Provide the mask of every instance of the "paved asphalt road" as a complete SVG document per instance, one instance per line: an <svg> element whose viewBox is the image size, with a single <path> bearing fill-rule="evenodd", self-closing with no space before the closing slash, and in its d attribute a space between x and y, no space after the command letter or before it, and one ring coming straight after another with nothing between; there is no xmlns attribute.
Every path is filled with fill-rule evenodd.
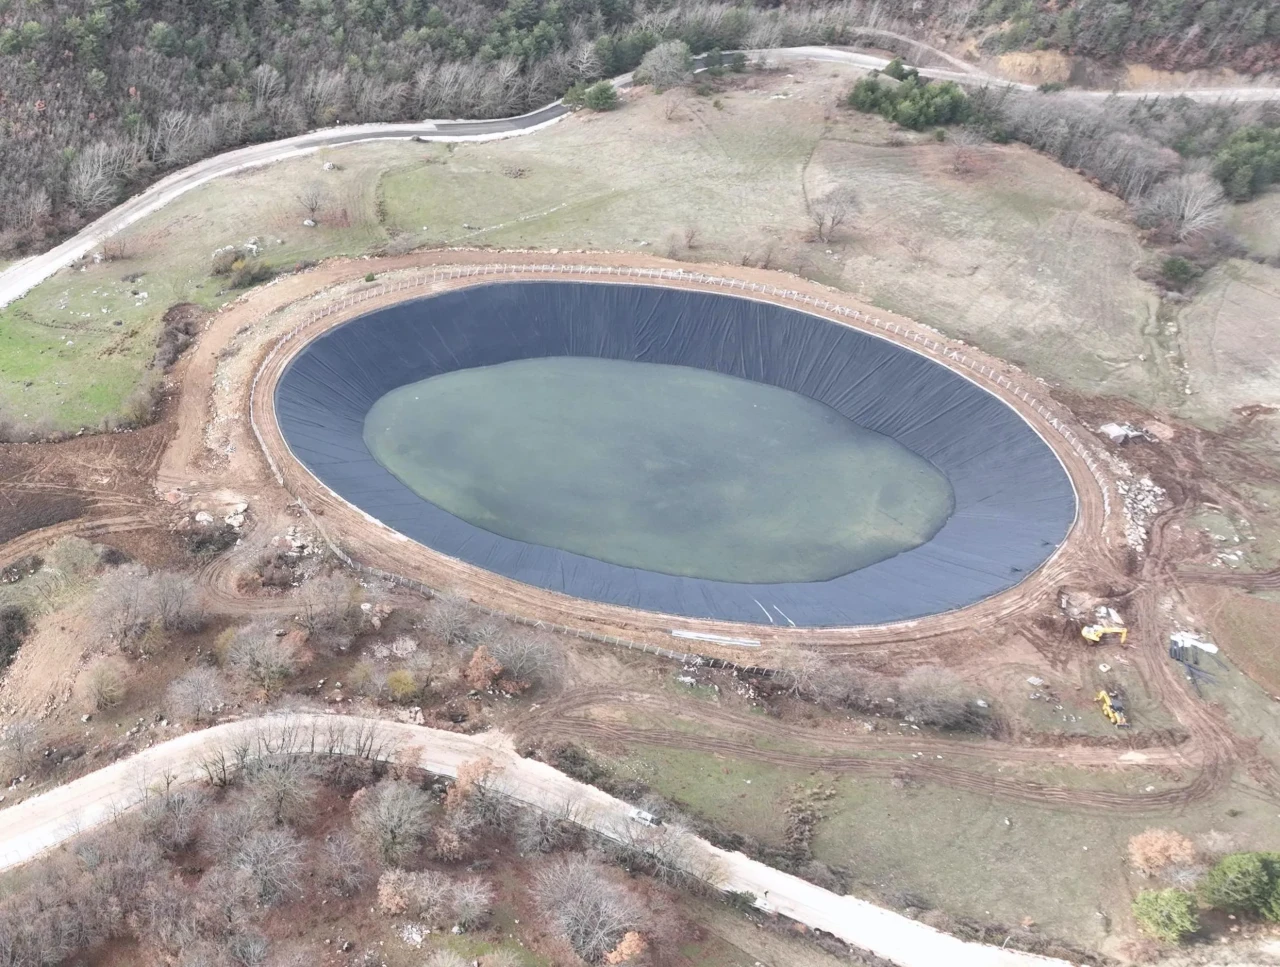
<svg viewBox="0 0 1280 967"><path fill-rule="evenodd" d="M413 761L431 773L455 777L461 764L487 757L496 768L491 781L503 792L534 807L557 811L574 802L578 821L605 836L622 841L639 833L681 838L689 869L709 876L723 890L746 891L759 897L758 906L822 930L905 967L1071 967L1064 961L967 942L870 903L831 892L738 854L725 852L688 833L668 827L653 832L629 819L630 805L583 784L542 763L520 757L501 732L470 736L396 722L328 714L298 713L257 718L184 734L74 781L0 811L0 870L17 866L132 807L172 777L179 783L206 779L203 763L223 757L234 759L235 748L272 751L340 751L352 754L377 744L399 762Z"/></svg>
<svg viewBox="0 0 1280 967"><path fill-rule="evenodd" d="M199 162L170 174L92 223L74 236L46 253L19 261L0 274L0 307L10 304L58 271L95 250L103 240L156 211L183 194L217 177L313 152L320 148L371 140L419 138L430 141L486 141L527 134L560 120L570 112L558 102L514 118L472 121L433 121L343 126L319 130L291 138L236 149ZM888 31L871 31L909 43L947 67L922 67L923 75L962 82L1006 86L1023 91L1035 90L1031 85L1018 84L980 72L956 58ZM750 56L776 60L837 62L869 70L883 67L888 61L875 55L824 47L800 47L749 52ZM1205 101L1228 100L1264 101L1277 97L1276 89L1259 87L1163 91L1122 91L1113 96L1132 98L1179 95ZM1068 91L1054 96L1104 99L1114 95L1108 91ZM619 88L630 83L630 74L614 80Z"/></svg>

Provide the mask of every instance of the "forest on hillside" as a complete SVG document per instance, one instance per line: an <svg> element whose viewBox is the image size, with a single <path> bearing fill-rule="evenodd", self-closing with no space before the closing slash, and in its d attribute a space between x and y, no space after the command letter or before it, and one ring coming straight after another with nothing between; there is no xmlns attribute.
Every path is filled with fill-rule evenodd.
<svg viewBox="0 0 1280 967"><path fill-rule="evenodd" d="M162 172L232 146L291 135L340 122L510 115L554 100L575 82L626 72L663 39L680 38L696 51L752 45L848 42L863 10L857 5L821 5L781 11L708 3L650 9L630 0L182 0L0 0L0 252L74 228Z"/></svg>
<svg viewBox="0 0 1280 967"><path fill-rule="evenodd" d="M1280 67L1280 4L1273 0L1032 0L971 0L960 10L946 0L932 0L939 16L949 6L951 15L961 14L970 29L988 28L982 47L991 52L1025 49L1053 49L1089 57L1145 63L1168 71L1226 67L1245 73L1259 73Z"/></svg>
<svg viewBox="0 0 1280 967"><path fill-rule="evenodd" d="M1227 64L1248 70L1267 69L1280 61L1280 7L1275 0L1078 0L1066 3L1038 0L846 0L783 6L733 4L707 0L435 0L0 0L0 252L26 249L77 228L165 171L237 145L292 135L341 122L510 115L548 102L576 83L629 71L660 41L680 38L695 51L856 41L860 26L897 27L904 30L981 31L985 48L1054 47L1085 55L1145 59L1165 68Z"/></svg>

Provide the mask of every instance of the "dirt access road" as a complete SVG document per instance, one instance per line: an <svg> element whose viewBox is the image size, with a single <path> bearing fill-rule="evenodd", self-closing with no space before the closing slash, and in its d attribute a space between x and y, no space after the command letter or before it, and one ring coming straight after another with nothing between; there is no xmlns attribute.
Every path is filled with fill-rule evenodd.
<svg viewBox="0 0 1280 967"><path fill-rule="evenodd" d="M45 253L19 261L0 274L0 309L16 300L61 269L88 255L104 240L153 213L188 192L216 178L314 152L322 148L369 141L412 139L446 142L486 141L533 133L567 116L570 111L558 100L532 112L509 118L482 120L426 120L419 122L358 124L317 130L294 137L240 148L208 158L170 174L84 228L78 234ZM918 68L923 76L966 84L1000 86L1031 93L1037 88L983 72L946 52L890 31L864 29L866 38L908 45L918 57L940 62L943 66ZM1093 99L1177 96L1204 101L1268 101L1280 96L1280 89L1261 87L1170 90L1064 91L1055 96ZM890 61L880 56L846 49L808 46L747 51L747 56L779 62L822 61L869 70L884 68ZM612 80L621 89L631 83L630 73Z"/></svg>
<svg viewBox="0 0 1280 967"><path fill-rule="evenodd" d="M136 805L160 786L207 779L205 763L234 759L238 755L321 753L383 758L453 778L462 764L486 758L498 769L492 783L504 793L535 808L558 811L567 803L581 804L581 823L599 834L617 840L634 840L638 829L629 817L630 805L576 781L542 763L519 757L502 733L469 736L407 724L347 716L301 713L252 719L189 733L0 812L0 870L17 866ZM838 895L738 854L725 852L683 831L665 828L654 835L682 838L689 871L710 876L721 890L753 893L761 910L778 913L907 967L1069 967L1066 961L962 941L916 921L852 897Z"/></svg>

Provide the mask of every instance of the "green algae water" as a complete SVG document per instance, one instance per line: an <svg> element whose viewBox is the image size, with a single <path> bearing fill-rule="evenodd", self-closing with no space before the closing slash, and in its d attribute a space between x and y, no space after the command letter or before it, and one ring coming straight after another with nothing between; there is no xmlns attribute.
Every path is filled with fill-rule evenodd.
<svg viewBox="0 0 1280 967"><path fill-rule="evenodd" d="M583 357L549 357L455 371L398 388L378 399L365 418L364 440L375 459L418 495L473 525L503 536L654 572L738 583L810 582L831 579L925 543L943 526L954 504L951 488L941 471L892 439L858 426L824 404L790 391L697 368Z"/></svg>

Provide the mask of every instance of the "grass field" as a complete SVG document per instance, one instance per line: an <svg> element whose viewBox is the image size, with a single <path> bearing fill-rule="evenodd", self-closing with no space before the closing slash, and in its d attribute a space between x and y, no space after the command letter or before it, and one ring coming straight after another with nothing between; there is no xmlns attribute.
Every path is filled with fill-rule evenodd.
<svg viewBox="0 0 1280 967"><path fill-rule="evenodd" d="M1187 806L1177 814L1134 815L1097 810L1068 812L997 799L914 781L903 787L884 779L841 777L719 756L712 760L690 752L633 743L617 766L617 775L644 779L658 792L681 803L694 814L777 847L784 842L785 807L796 790L823 785L835 794L823 801L812 852L817 860L850 871L854 894L883 902L900 902L905 893L952 914L1015 926L1029 916L1039 931L1102 949L1127 921L1131 897L1150 883L1129 874L1124 853L1129 836L1153 826L1170 826L1192 837L1213 829L1231 834L1243 848L1264 848L1280 836L1280 820L1270 802L1241 775L1230 792L1217 800ZM1138 776L1090 775L1083 786L1132 787ZM1082 773L1060 768L1027 776L1045 782L1080 782Z"/></svg>
<svg viewBox="0 0 1280 967"><path fill-rule="evenodd" d="M376 178L399 148L375 145L342 157L340 170L323 171L323 154L216 181L184 196L123 234L112 252L120 257L65 270L0 312L0 413L33 422L47 420L58 429L95 428L105 419L117 417L134 387L146 377L162 315L174 303L193 302L213 309L239 294L226 291L226 279L210 276L214 249L256 239L268 264L281 268L338 254L362 252L385 237L377 222L375 199ZM294 197L300 186L314 181L323 185L326 203L315 229L302 226L306 213Z"/></svg>
<svg viewBox="0 0 1280 967"><path fill-rule="evenodd" d="M983 148L974 171L954 173L949 146L834 106L856 74L823 68L748 77L714 98L688 97L668 114L665 98L636 90L617 113L577 116L529 137L472 145L373 144L347 147L206 184L127 232L124 259L63 271L0 315L0 409L32 420L46 415L61 428L95 425L116 414L150 357L160 316L175 301L216 306L235 296L208 273L214 249L258 238L274 267L335 254L361 254L379 246L449 245L631 250L702 260L753 263L795 271L973 341L1085 392L1119 393L1148 403L1162 397L1160 368L1142 359L1155 306L1149 289L1130 271L1142 253L1117 201L1044 158L1017 146ZM832 244L812 242L805 201L838 181L854 186L863 208ZM320 182L328 199L316 229L303 228L299 189Z"/></svg>

